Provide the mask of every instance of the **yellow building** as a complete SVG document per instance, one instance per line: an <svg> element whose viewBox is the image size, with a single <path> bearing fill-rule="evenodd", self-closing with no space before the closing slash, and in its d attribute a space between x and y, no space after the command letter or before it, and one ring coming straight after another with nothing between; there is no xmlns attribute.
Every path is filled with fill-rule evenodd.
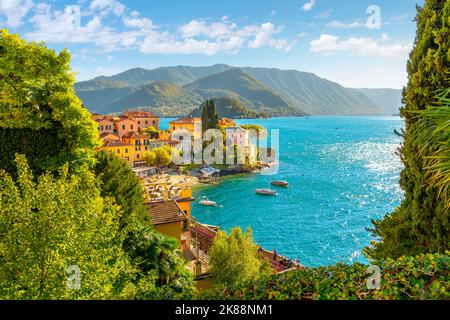
<svg viewBox="0 0 450 320"><path fill-rule="evenodd" d="M192 190L186 189L181 191L180 197L176 199L168 199L149 203L146 205L152 218L152 222L156 231L175 238L180 242L180 246L183 251L189 248L190 233L189 228L191 216L191 210L190 203L195 200L192 196Z"/></svg>
<svg viewBox="0 0 450 320"><path fill-rule="evenodd" d="M123 136L122 137L122 141L125 143L132 145L134 148L134 152L133 165L138 165L143 164L143 159L142 161L143 156L147 151L151 150L150 143L150 138L148 134L143 134L135 132L129 132Z"/></svg>
<svg viewBox="0 0 450 320"><path fill-rule="evenodd" d="M155 230L161 233L174 238L178 240L182 249L186 248L188 245L188 239L189 219L182 209L179 206L175 200L164 200L158 202L148 203L147 205Z"/></svg>
<svg viewBox="0 0 450 320"><path fill-rule="evenodd" d="M133 165L134 151L133 146L127 143L125 143L119 140L109 139L104 139L103 142L103 146L97 149L97 150L101 151L102 150L108 151L117 155L126 161L131 165Z"/></svg>
<svg viewBox="0 0 450 320"><path fill-rule="evenodd" d="M184 131L188 131L192 135L194 139L201 139L202 135L202 123L200 118L191 117L187 117L185 118L181 118L173 121L169 123L172 133L176 131L180 132Z"/></svg>

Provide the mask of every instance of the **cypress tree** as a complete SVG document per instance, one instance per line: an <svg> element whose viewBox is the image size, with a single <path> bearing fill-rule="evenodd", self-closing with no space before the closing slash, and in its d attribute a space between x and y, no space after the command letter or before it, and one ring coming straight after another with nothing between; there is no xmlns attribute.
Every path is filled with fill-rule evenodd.
<svg viewBox="0 0 450 320"><path fill-rule="evenodd" d="M417 130L418 113L436 102L435 96L441 91L449 88L450 70L450 0L427 0L423 7L417 7L417 31L414 46L409 58L407 69L409 78L407 86L403 91L403 98L404 106L401 110L401 115L405 120L406 125L403 144L399 151L405 169L401 172L400 184L405 193L405 197L399 208L380 221L374 221L373 233L380 238L380 242L374 242L372 247L366 249L366 253L370 258L379 259L433 252L445 252L449 247L448 239L449 229L449 213L445 205L444 195L439 192L438 188L427 182L426 167L426 159L437 146L421 144L420 130Z"/></svg>

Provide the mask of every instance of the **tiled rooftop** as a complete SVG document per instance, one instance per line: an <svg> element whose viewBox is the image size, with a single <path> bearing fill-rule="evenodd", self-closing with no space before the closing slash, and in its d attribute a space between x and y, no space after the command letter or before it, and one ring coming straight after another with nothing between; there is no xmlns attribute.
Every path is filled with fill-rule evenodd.
<svg viewBox="0 0 450 320"><path fill-rule="evenodd" d="M168 201L164 201L146 204L147 207L152 218L152 222L156 225L183 221L187 220L187 218L178 206L174 200L170 200Z"/></svg>

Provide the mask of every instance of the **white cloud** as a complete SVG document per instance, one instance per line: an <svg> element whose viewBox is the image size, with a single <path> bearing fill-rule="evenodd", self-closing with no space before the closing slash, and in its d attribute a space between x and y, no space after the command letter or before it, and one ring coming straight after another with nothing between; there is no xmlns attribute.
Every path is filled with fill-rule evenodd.
<svg viewBox="0 0 450 320"><path fill-rule="evenodd" d="M321 53L327 55L333 54L337 52L349 52L361 56L373 56L393 58L404 58L408 53L410 51L411 45L393 44L389 45L380 44L381 41L368 37L352 37L344 40L340 40L339 37L327 34L323 34L317 39L312 41L310 49L312 52Z"/></svg>
<svg viewBox="0 0 450 320"><path fill-rule="evenodd" d="M0 25L4 24L8 27L14 28L19 27L22 23L22 19L27 15L34 5L32 0L0 0L0 17L2 16L6 17L6 24L0 19Z"/></svg>
<svg viewBox="0 0 450 320"><path fill-rule="evenodd" d="M81 6L66 6L63 11L53 9L51 5L43 3L37 5L32 16L29 21L34 27L25 37L50 43L83 43L95 45L108 52L113 51L131 49L137 49L144 53L204 54L211 55L221 52L236 53L243 47L258 48L265 46L281 50L289 51L295 43L275 36L282 31L282 27L276 27L273 23L269 22L258 25L252 24L239 26L225 15L216 22L209 19L195 19L183 25L174 26L170 29L156 25L149 19L141 16L139 12L129 10L118 2L113 0L94 0L89 4L87 12ZM123 30L118 30L108 25L104 25L105 21L111 21L105 16L111 13L119 15ZM83 15L83 25L81 19Z"/></svg>
<svg viewBox="0 0 450 320"><path fill-rule="evenodd" d="M335 19L327 24L328 27L330 27L342 29L348 29L357 28L366 27L366 24L362 21L358 20L353 22L348 23L344 23Z"/></svg>
<svg viewBox="0 0 450 320"><path fill-rule="evenodd" d="M211 38L230 37L236 30L238 26L234 23L227 23L226 20L222 19L222 22L206 23L208 22L197 20L193 20L186 24L179 27L178 29L181 34L184 38L190 38L198 36L203 36Z"/></svg>
<svg viewBox="0 0 450 320"><path fill-rule="evenodd" d="M96 11L100 11L100 15L106 15L112 12L113 13L117 16L122 16L125 11L125 6L119 2L114 0L93 0L90 5L89 9L90 9L95 12Z"/></svg>
<svg viewBox="0 0 450 320"><path fill-rule="evenodd" d="M306 12L311 10L315 5L316 4L316 0L310 0L307 2L302 6L302 10Z"/></svg>
<svg viewBox="0 0 450 320"><path fill-rule="evenodd" d="M289 52L295 43L296 42L290 43L285 39L274 39L272 36L280 32L281 32L282 28L276 29L273 23L269 22L261 25L259 30L254 39L249 42L249 48L259 48L265 46L269 46L278 49L283 49Z"/></svg>
<svg viewBox="0 0 450 320"><path fill-rule="evenodd" d="M102 19L98 16L93 16L85 25L81 25L80 20L80 8L76 6L66 6L63 11L52 10L51 6L47 4L41 3L36 6L35 15L29 20L35 27L34 31L26 33L25 37L35 40L45 41L51 43L90 43L100 47L107 51L112 51L122 47L128 47L136 43L139 33L134 31L116 32L112 29L102 25Z"/></svg>
<svg viewBox="0 0 450 320"><path fill-rule="evenodd" d="M155 28L155 27L150 19L145 18L141 18L135 15L130 17L125 17L123 20L125 26L130 28L147 29L151 29Z"/></svg>
<svg viewBox="0 0 450 320"><path fill-rule="evenodd" d="M109 60L109 62L114 60L114 57L110 55L108 55L106 59L108 62Z"/></svg>

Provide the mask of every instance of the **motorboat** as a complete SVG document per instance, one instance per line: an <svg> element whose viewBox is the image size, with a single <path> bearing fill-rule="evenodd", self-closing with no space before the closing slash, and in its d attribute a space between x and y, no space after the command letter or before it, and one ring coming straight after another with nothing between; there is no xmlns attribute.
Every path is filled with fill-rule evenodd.
<svg viewBox="0 0 450 320"><path fill-rule="evenodd" d="M271 182L272 185L277 186L287 187L290 184L286 181L280 180L275 180Z"/></svg>
<svg viewBox="0 0 450 320"><path fill-rule="evenodd" d="M264 195L272 195L276 196L277 194L277 192L273 190L269 189L264 189L265 188L261 189L255 189L255 191L257 194Z"/></svg>
<svg viewBox="0 0 450 320"><path fill-rule="evenodd" d="M208 199L208 197L204 196L203 196L199 202L201 205L208 206L212 206L219 207L219 205L214 201Z"/></svg>

